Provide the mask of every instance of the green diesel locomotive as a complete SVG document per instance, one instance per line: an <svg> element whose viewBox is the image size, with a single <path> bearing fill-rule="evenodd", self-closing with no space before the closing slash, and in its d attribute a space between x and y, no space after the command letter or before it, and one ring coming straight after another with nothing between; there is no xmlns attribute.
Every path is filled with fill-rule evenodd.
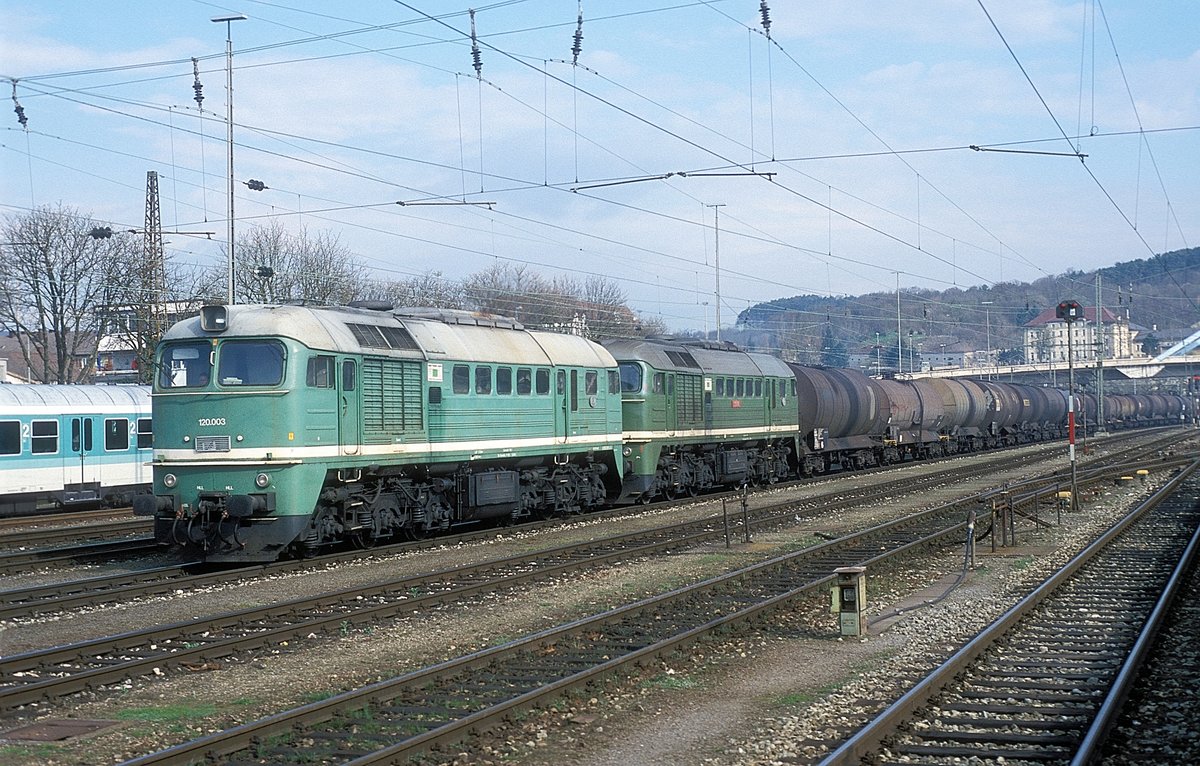
<svg viewBox="0 0 1200 766"><path fill-rule="evenodd" d="M729 343L650 339L603 341L603 345L618 359L622 394L625 450L624 481L619 502L648 501L657 497L674 497L742 483L771 483L794 474L798 450L798 414L795 378L790 368L776 356L741 351Z"/></svg>
<svg viewBox="0 0 1200 766"><path fill-rule="evenodd" d="M576 336L527 330L513 320L448 310L399 310L369 304L337 308L282 305L206 306L198 316L171 327L160 344L153 400L155 431L154 492L138 500L134 512L155 517L156 540L201 552L208 561L272 561L289 549L303 554L346 539L365 545L402 536L416 538L460 522L545 516L591 510L619 492L622 480L622 404L617 364L606 349Z"/></svg>

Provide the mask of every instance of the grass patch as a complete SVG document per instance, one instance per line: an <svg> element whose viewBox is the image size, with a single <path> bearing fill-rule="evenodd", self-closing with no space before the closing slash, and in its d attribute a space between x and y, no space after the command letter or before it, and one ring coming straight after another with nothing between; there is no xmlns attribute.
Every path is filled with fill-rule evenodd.
<svg viewBox="0 0 1200 766"><path fill-rule="evenodd" d="M52 744L31 744L27 745L10 745L0 746L0 762L7 762L21 758L30 759L37 761L44 761L63 752L63 747Z"/></svg>
<svg viewBox="0 0 1200 766"><path fill-rule="evenodd" d="M194 705L179 704L156 707L137 707L123 709L117 712L116 719L124 721L141 721L167 723L184 722L199 718L208 717L218 712L217 705L209 703L202 703Z"/></svg>
<svg viewBox="0 0 1200 766"><path fill-rule="evenodd" d="M1011 568L1015 571L1019 571L1027 568L1032 564L1034 560L1032 556L1023 556L1016 559L1012 562Z"/></svg>
<svg viewBox="0 0 1200 766"><path fill-rule="evenodd" d="M643 682L642 686L649 688L671 689L678 690L699 688L700 682L690 677L663 673L655 676Z"/></svg>

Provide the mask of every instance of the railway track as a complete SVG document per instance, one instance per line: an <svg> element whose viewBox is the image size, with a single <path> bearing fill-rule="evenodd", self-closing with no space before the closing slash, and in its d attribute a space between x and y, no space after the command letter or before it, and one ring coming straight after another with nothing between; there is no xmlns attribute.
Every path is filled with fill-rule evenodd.
<svg viewBox="0 0 1200 766"><path fill-rule="evenodd" d="M329 554L304 561L289 561L216 572L196 572L200 567L194 562L171 566L0 592L0 619L22 619L68 609L95 606L183 589L241 581L256 574L275 575L332 565L361 557L362 551ZM491 537L513 530L529 531L559 525L560 520L545 522L535 522L499 531L490 529L460 533L438 539L439 544L452 544ZM1152 451L1169 446L1181 437L1177 430L1151 442L1116 451L1105 459L1092 461L1094 465L1101 466L1120 460L1136 451ZM1026 456L1017 456L1003 461L1003 465L951 470L958 481L1024 464L1032 459ZM864 503L870 496L834 491L808 501L828 509L841 501L856 499ZM1025 495L1035 496L1057 478L1055 474L1019 484ZM37 551L24 560L19 557L11 566L0 553L0 573L9 567L15 570L26 563L44 563L46 554ZM385 555L424 547L428 543L400 543L378 548L371 552ZM872 491L885 495L902 492L907 479L901 478ZM627 508L589 516L599 518L628 514ZM1084 472L1085 482L1089 476L1089 469ZM75 560L65 556L55 560Z"/></svg>
<svg viewBox="0 0 1200 766"><path fill-rule="evenodd" d="M108 508L80 511L59 511L27 515L0 517L0 530L16 529L33 526L52 525L57 526L65 524L86 523L98 520L107 520L132 515L132 508Z"/></svg>
<svg viewBox="0 0 1200 766"><path fill-rule="evenodd" d="M699 591L677 608L680 615L695 612L697 617L712 611L712 603L722 613L728 606L741 604L745 594L738 592L741 586L729 586L752 571L774 571L774 574L754 574L755 581L761 578L764 585L754 587L757 592L768 593L782 582L806 582L808 590L797 591L790 598L824 587L832 570L840 565L865 561L878 562L877 555L884 557L898 555L914 546L935 544L936 540L961 537L966 515L960 509L940 508L885 525L859 535L778 559L716 580L726 585L714 585L712 591ZM511 560L520 574L499 574L500 587L516 586L527 580L560 574L579 567L590 568L605 562L605 556L591 556L580 563L552 561L545 550L528 558ZM431 604L440 604L459 598L464 598L496 586L479 581L498 574L496 570L490 575L464 568L453 573L456 578L466 578L457 588L427 584L423 587L430 592L427 597L402 599L401 608L406 614ZM299 628L293 635L306 632L329 633L333 629L343 629L346 623L357 624L364 618L375 620L386 613L388 606L374 603L370 609L375 615L368 615L364 609L353 616L331 612ZM210 645L203 651L190 657L151 657L139 672L145 672L152 668L166 668L175 663L186 663L210 662L202 658L206 655L220 657L220 651L227 650L230 646ZM260 621L256 628L260 634L266 632L265 646L290 639ZM653 544L643 544L623 552L613 552L612 556L623 557L643 556L653 551ZM75 684L82 680L85 684L101 683L101 677L90 671L85 671L84 678L76 678L68 683ZM408 587L418 587L412 579L385 586L385 590L399 592ZM672 617L664 623L665 617L655 611L652 620L656 631L664 624L677 622L679 617ZM379 594L361 591L346 594L354 597L356 601L376 599ZM84 663L76 646L69 652L73 659L64 661L73 665ZM582 628L584 639L570 639L586 644L594 633L591 628ZM29 671L20 669L20 658L10 658L9 664L22 675ZM538 571L529 571L537 561L550 561L550 565ZM115 669L118 674L137 675L138 668ZM47 693L50 688L31 689L34 695ZM528 651L522 650L514 655L528 658ZM602 641L599 645L602 651L611 646ZM709 531L709 537L719 536L720 531ZM7 701L16 701L19 696L9 695ZM642 634L642 628L635 628L633 634ZM734 593L728 592L727 587L733 587ZM778 599L770 595L767 600ZM532 650L536 654L543 650ZM210 630L217 627L210 624ZM132 652L129 647L124 652ZM624 535L631 538L636 535Z"/></svg>
<svg viewBox="0 0 1200 766"><path fill-rule="evenodd" d="M1121 708L1142 653L1150 643L1200 545L1200 460L1195 462L1136 509L871 722L822 761L822 766L887 762L942 764L966 758L1046 763L1089 763L1102 747L1110 724Z"/></svg>

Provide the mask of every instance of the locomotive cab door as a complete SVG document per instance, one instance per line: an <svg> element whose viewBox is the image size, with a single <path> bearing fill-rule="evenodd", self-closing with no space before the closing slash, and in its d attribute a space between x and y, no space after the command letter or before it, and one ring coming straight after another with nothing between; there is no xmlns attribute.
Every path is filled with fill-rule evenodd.
<svg viewBox="0 0 1200 766"><path fill-rule="evenodd" d="M339 364L338 385L339 402L338 406L339 438L342 454L349 455L359 454L361 440L361 414L359 400L359 387L357 381L357 363L352 359L342 359Z"/></svg>

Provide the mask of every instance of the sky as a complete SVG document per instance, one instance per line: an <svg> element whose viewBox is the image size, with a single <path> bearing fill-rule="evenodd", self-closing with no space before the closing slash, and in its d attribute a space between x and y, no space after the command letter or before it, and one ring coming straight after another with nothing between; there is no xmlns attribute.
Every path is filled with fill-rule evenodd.
<svg viewBox="0 0 1200 766"><path fill-rule="evenodd" d="M157 171L168 258L178 263L223 264L227 225L226 33L233 44L235 229L280 222L292 232L331 233L381 281L435 274L455 280L505 262L553 278L614 280L638 312L679 330L728 326L748 305L799 294L850 295L900 289L990 285L1094 268L1197 245L1200 231L1200 4L1194 1L900 0L886 3L767 1L768 37L759 0L497 0L474 8L475 47L468 7L441 0L173 2L0 0L0 80L17 102L0 111L0 217L59 203L125 230L144 226L146 173ZM197 71L205 100L193 101ZM247 19L213 23L231 13Z"/></svg>

